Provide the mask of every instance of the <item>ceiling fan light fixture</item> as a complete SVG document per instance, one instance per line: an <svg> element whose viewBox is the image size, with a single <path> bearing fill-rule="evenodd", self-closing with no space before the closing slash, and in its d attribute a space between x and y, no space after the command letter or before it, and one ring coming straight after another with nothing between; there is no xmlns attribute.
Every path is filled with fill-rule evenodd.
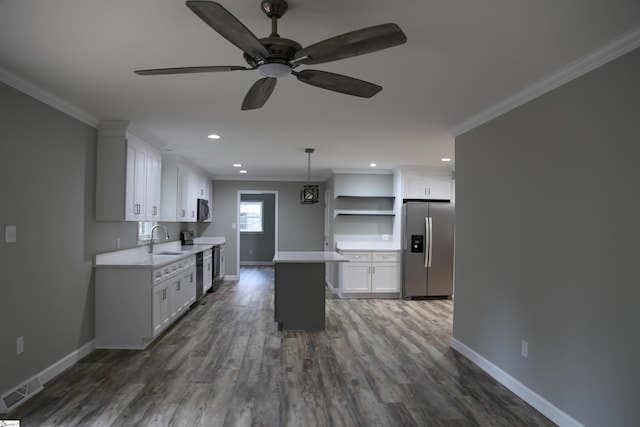
<svg viewBox="0 0 640 427"><path fill-rule="evenodd" d="M262 76L279 78L291 74L291 67L285 64L277 63L266 63L258 66L258 71Z"/></svg>

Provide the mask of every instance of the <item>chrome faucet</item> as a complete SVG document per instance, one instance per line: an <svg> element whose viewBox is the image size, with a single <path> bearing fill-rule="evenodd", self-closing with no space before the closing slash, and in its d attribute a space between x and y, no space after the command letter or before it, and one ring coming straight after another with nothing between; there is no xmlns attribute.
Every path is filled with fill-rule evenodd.
<svg viewBox="0 0 640 427"><path fill-rule="evenodd" d="M151 238L149 242L149 253L153 253L153 251L154 239L153 234L156 228L160 227L164 229L165 231L165 237L167 241L170 237L167 229L164 225L157 224L152 227L150 234Z"/></svg>

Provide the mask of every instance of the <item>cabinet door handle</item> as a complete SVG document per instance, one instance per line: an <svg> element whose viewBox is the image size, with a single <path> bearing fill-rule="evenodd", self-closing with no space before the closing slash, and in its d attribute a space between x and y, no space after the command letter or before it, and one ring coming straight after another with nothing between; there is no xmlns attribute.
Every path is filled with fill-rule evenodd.
<svg viewBox="0 0 640 427"><path fill-rule="evenodd" d="M375 266L371 267L373 268L373 274L375 274Z"/></svg>
<svg viewBox="0 0 640 427"><path fill-rule="evenodd" d="M183 208L181 216L184 217L185 217L186 212Z"/></svg>

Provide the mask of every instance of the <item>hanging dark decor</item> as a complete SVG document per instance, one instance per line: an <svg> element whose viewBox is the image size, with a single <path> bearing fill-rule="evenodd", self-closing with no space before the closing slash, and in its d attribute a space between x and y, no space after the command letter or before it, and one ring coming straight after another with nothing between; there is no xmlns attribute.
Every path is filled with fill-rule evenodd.
<svg viewBox="0 0 640 427"><path fill-rule="evenodd" d="M312 148L308 148L304 150L308 155L308 175L307 184L303 186L300 192L300 204L313 204L318 203L319 199L319 189L318 185L311 185L310 183L311 155L315 150Z"/></svg>

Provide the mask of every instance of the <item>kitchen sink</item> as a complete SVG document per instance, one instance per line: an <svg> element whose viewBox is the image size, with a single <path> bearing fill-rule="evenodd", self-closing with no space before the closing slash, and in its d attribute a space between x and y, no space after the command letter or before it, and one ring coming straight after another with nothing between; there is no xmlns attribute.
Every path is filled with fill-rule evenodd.
<svg viewBox="0 0 640 427"><path fill-rule="evenodd" d="M183 255L187 252L161 252L153 255L165 255L170 256Z"/></svg>

